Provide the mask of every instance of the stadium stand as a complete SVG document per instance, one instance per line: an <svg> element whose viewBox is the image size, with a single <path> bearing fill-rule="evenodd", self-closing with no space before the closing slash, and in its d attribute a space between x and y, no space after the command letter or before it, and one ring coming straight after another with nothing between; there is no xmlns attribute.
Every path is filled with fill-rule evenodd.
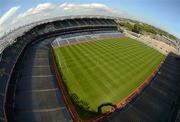
<svg viewBox="0 0 180 122"><path fill-rule="evenodd" d="M97 40L103 38L103 39L108 38L119 38L124 36L123 34L116 31L115 32L111 31L107 31L107 32L102 31L99 33L95 33L97 34L91 33L77 33L72 35L71 33L71 35L61 36L58 38L56 38L51 44L53 48L58 47L66 45L73 43L77 43L85 41L90 41Z"/></svg>
<svg viewBox="0 0 180 122"><path fill-rule="evenodd" d="M109 17L89 16L82 17L82 16L77 17L57 18L50 20L45 20L30 24L26 26L23 26L5 36L0 39L0 52L2 52L0 56L0 117L0 121L25 121L29 120L34 121L54 121L58 120L63 121L71 121L71 118L65 106L60 93L57 89L56 84L52 85L51 82L56 82L50 67L50 63L51 61L49 56L50 44L56 46L90 40L95 40L101 38L105 38L122 37L123 35L121 30L119 31L114 20ZM131 102L122 109L111 114L102 121L116 121L120 120L125 121L130 121L134 120L141 121L145 120L150 121L157 121L172 120L178 115L179 107L179 83L177 79L180 79L180 63L179 58L177 55L170 53L167 57L157 75L155 76L150 85ZM33 75L41 75L41 73L51 76L47 79L39 78L32 78ZM47 102L43 102L43 100L48 98L51 99ZM42 68L40 64L46 65L46 68ZM33 67L35 63L39 67ZM51 42L56 38L56 39L52 44ZM49 54L44 56L43 53Z"/></svg>
<svg viewBox="0 0 180 122"><path fill-rule="evenodd" d="M53 86L50 88L45 88L51 82L55 80L53 76L43 85L43 79L38 79L38 82L33 82L37 80L27 78L26 76L41 75L38 73L44 73L44 75L53 75L50 68L46 68L46 69L39 67L34 68L32 62L36 62L37 64L46 63L42 61L37 61L41 58L46 58L49 63L45 65L49 66L50 61L48 57L43 57L38 53L35 52L35 50L39 51L46 50L48 51L50 48L51 38L58 36L66 36L86 34L92 33L113 32L117 32L117 28L116 24L113 19L107 18L91 18L87 17L83 18L79 18L67 19L58 20L50 22L41 22L34 24L30 25L25 29L20 28L20 32L19 32L11 37L3 37L2 40L10 39L9 43L3 46L7 48L2 49L3 51L1 55L0 68L0 121L25 121L29 120L36 121L44 121L42 120L50 121L54 121L58 120L67 121L71 119L67 111L60 94L58 89L57 92L57 87ZM34 92L32 85L37 88L36 90L48 91L48 89L53 89L48 92ZM61 43L75 42L78 40L72 38ZM51 97L49 102L42 102L41 100L49 98L47 97ZM32 104L33 103L41 103L40 105ZM44 112L44 109L48 111L50 112ZM85 37L90 39L92 37ZM23 83L22 80L27 82ZM4 43L6 41L0 41ZM46 51L41 53L47 53ZM56 94L56 97L52 97ZM43 41L47 39L47 41Z"/></svg>
<svg viewBox="0 0 180 122"><path fill-rule="evenodd" d="M3 113L1 119L2 120L6 120L5 115L5 102L6 96L8 85L9 80L12 73L17 60L18 60L18 58L22 51L25 45L23 46L19 45L21 44L25 44L27 42L23 41L24 42L20 41L17 41L17 42L10 46L5 49L2 54L0 65L0 72L1 70L0 80L1 88L0 93L3 99L1 105L0 103L1 107L0 108L2 112L0 113Z"/></svg>

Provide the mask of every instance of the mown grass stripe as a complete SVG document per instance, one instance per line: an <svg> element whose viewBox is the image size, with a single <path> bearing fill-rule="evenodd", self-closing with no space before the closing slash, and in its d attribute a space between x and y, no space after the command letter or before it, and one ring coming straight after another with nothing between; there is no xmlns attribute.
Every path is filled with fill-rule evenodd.
<svg viewBox="0 0 180 122"><path fill-rule="evenodd" d="M77 94L79 98L88 103L91 110L97 111L97 107L101 104L107 102L117 103L127 96L136 88L150 75L153 70L160 62L163 58L163 55L151 48L141 43L129 38L116 39L106 39L102 41L97 41L84 43L76 45L73 45L61 48L55 49L56 54L58 58L57 59L59 64L59 68L62 68L63 75L66 80L65 82L69 88L71 92L73 92Z"/></svg>

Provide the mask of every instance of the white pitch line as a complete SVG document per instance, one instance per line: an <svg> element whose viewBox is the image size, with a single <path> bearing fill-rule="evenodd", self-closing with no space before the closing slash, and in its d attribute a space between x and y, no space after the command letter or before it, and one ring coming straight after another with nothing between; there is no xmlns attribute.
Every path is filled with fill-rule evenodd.
<svg viewBox="0 0 180 122"><path fill-rule="evenodd" d="M48 68L50 66L48 65L37 65L33 66L33 68Z"/></svg>
<svg viewBox="0 0 180 122"><path fill-rule="evenodd" d="M36 60L48 60L47 56L46 58L44 57L40 57L42 58L38 57L40 58L36 57Z"/></svg>
<svg viewBox="0 0 180 122"><path fill-rule="evenodd" d="M54 77L56 75L33 75L35 76L31 76L34 77Z"/></svg>
<svg viewBox="0 0 180 122"><path fill-rule="evenodd" d="M35 54L40 55L46 55L44 54L48 55L48 52L38 52Z"/></svg>
<svg viewBox="0 0 180 122"><path fill-rule="evenodd" d="M62 110L67 108L64 107L58 107L56 108L43 109L25 109L21 111L25 112L29 112L27 111L36 112L44 112L57 111ZM17 109L18 109L18 108L17 107ZM21 110L21 109L20 108L20 110Z"/></svg>
<svg viewBox="0 0 180 122"><path fill-rule="evenodd" d="M24 92L22 93L26 92L24 93L30 93L41 92L45 92L54 91L58 91L60 89L56 88L51 88L53 89L46 89L34 90L29 91L23 90L19 92Z"/></svg>

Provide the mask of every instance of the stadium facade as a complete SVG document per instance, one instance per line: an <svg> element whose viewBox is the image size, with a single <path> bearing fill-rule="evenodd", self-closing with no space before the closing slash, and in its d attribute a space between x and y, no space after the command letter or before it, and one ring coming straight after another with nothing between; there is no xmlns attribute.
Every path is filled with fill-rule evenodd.
<svg viewBox="0 0 180 122"><path fill-rule="evenodd" d="M120 18L100 16L67 16L69 17L64 17L45 20L27 25L23 26L1 38L1 44L0 51L1 49L0 62L0 121L59 121L57 120L66 121L74 120L69 112L68 107L63 101L63 97L58 89L56 77L55 77L51 67L51 61L50 50L52 46L71 43L65 40L68 38L87 35L86 38L92 39L90 37L99 38L104 38L113 36L125 36L120 28L118 28L115 20ZM115 111L102 118L102 121L133 121L131 120L140 121L178 121L180 118L180 111L179 107L180 99L180 84L178 79L180 79L180 60L179 55L169 52L159 70L148 86L123 108ZM180 43L166 40L167 44L174 47L179 51ZM77 41L72 39L69 41Z"/></svg>

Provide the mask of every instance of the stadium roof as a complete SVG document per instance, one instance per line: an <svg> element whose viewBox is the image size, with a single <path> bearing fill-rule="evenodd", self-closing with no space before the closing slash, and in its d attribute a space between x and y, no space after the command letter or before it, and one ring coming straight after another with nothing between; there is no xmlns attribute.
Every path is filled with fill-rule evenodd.
<svg viewBox="0 0 180 122"><path fill-rule="evenodd" d="M51 22L59 20L71 19L80 18L97 18L112 19L120 19L120 17L107 16L101 15L75 15L71 16L65 16L52 18L43 20L28 24L29 25L24 25L20 27L13 30L7 34L1 37L0 40L0 55L5 48L13 43L14 43L15 39L18 37L23 35L24 33L25 32L26 32L36 26L44 23Z"/></svg>

